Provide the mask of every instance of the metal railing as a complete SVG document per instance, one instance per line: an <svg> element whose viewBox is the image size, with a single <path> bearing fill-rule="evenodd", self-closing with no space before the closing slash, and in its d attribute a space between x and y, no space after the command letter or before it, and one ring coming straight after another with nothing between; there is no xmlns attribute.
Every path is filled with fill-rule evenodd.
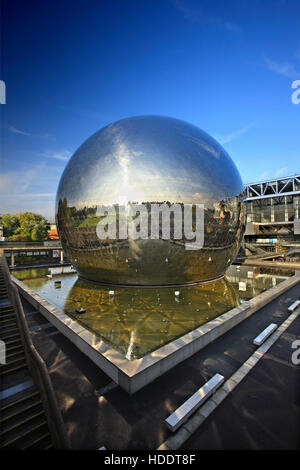
<svg viewBox="0 0 300 470"><path fill-rule="evenodd" d="M24 312L17 287L12 282L5 257L2 249L0 249L0 262L8 290L9 299L14 307L16 314L16 318L20 332L21 338L25 353L27 365L34 381L40 392L50 432L53 442L54 448L59 449L71 449L70 443L66 434L64 423L57 405L55 394L49 375L48 370L45 363L35 348L32 342Z"/></svg>

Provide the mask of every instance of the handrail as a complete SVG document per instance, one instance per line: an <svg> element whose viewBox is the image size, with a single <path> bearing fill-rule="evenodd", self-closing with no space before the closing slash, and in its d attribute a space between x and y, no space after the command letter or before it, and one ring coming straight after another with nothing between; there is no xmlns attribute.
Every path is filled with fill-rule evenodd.
<svg viewBox="0 0 300 470"><path fill-rule="evenodd" d="M47 367L45 363L37 351L32 342L24 312L17 287L12 282L5 257L3 249L0 249L0 262L3 269L3 273L7 284L9 297L15 309L17 322L19 327L24 348L28 367L39 389L44 407L50 432L53 440L54 448L59 449L71 449L70 443L68 439L60 412L57 405L55 394L49 375Z"/></svg>

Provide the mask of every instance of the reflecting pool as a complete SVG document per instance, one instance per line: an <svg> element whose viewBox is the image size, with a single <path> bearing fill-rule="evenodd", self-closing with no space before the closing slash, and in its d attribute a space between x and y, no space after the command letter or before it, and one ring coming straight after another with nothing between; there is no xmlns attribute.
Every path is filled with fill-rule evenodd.
<svg viewBox="0 0 300 470"><path fill-rule="evenodd" d="M148 288L110 287L92 283L79 278L76 272L69 267L56 267L16 270L12 274L45 299L90 331L104 340L130 360L142 357L146 354L211 320L249 299L289 278L295 272L270 268L231 265L226 272L226 276L217 280L192 286L169 288ZM75 312L80 307L85 310L84 314Z"/></svg>

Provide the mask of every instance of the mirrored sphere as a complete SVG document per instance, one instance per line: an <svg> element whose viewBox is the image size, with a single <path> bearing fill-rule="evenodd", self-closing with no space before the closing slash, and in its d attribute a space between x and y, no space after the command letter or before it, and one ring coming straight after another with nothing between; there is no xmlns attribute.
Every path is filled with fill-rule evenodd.
<svg viewBox="0 0 300 470"><path fill-rule="evenodd" d="M211 280L222 276L237 254L244 229L243 184L237 168L223 147L205 132L190 124L177 119L161 116L137 116L115 122L98 131L83 143L74 154L65 168L58 187L56 202L56 221L63 248L67 256L82 277L89 280L110 284L151 286L158 285L179 285ZM152 204L170 206L176 204L184 210L187 204L194 208L191 229L196 229L195 205L204 205L204 243L201 249L187 249L187 239L183 225L181 237L175 232L175 215L170 211L170 236L164 238L160 231L158 238L152 237L150 208ZM134 204L143 204L150 211L147 219L148 237L138 238L131 236L124 237L119 227L121 210L129 224L135 219L126 215ZM114 237L108 227L111 219L98 209L104 206L116 208L117 227ZM106 238L99 238L98 226L106 220L105 230L109 230ZM141 229L141 225L137 225L137 230Z"/></svg>

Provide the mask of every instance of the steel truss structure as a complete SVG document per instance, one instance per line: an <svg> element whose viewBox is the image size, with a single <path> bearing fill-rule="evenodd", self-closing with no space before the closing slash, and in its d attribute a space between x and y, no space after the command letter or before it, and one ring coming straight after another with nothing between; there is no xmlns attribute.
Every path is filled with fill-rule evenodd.
<svg viewBox="0 0 300 470"><path fill-rule="evenodd" d="M245 201L249 201L267 198L273 197L284 196L292 196L300 193L300 175L295 175L288 177L275 179L263 181L255 183L251 183L244 185L246 196Z"/></svg>

